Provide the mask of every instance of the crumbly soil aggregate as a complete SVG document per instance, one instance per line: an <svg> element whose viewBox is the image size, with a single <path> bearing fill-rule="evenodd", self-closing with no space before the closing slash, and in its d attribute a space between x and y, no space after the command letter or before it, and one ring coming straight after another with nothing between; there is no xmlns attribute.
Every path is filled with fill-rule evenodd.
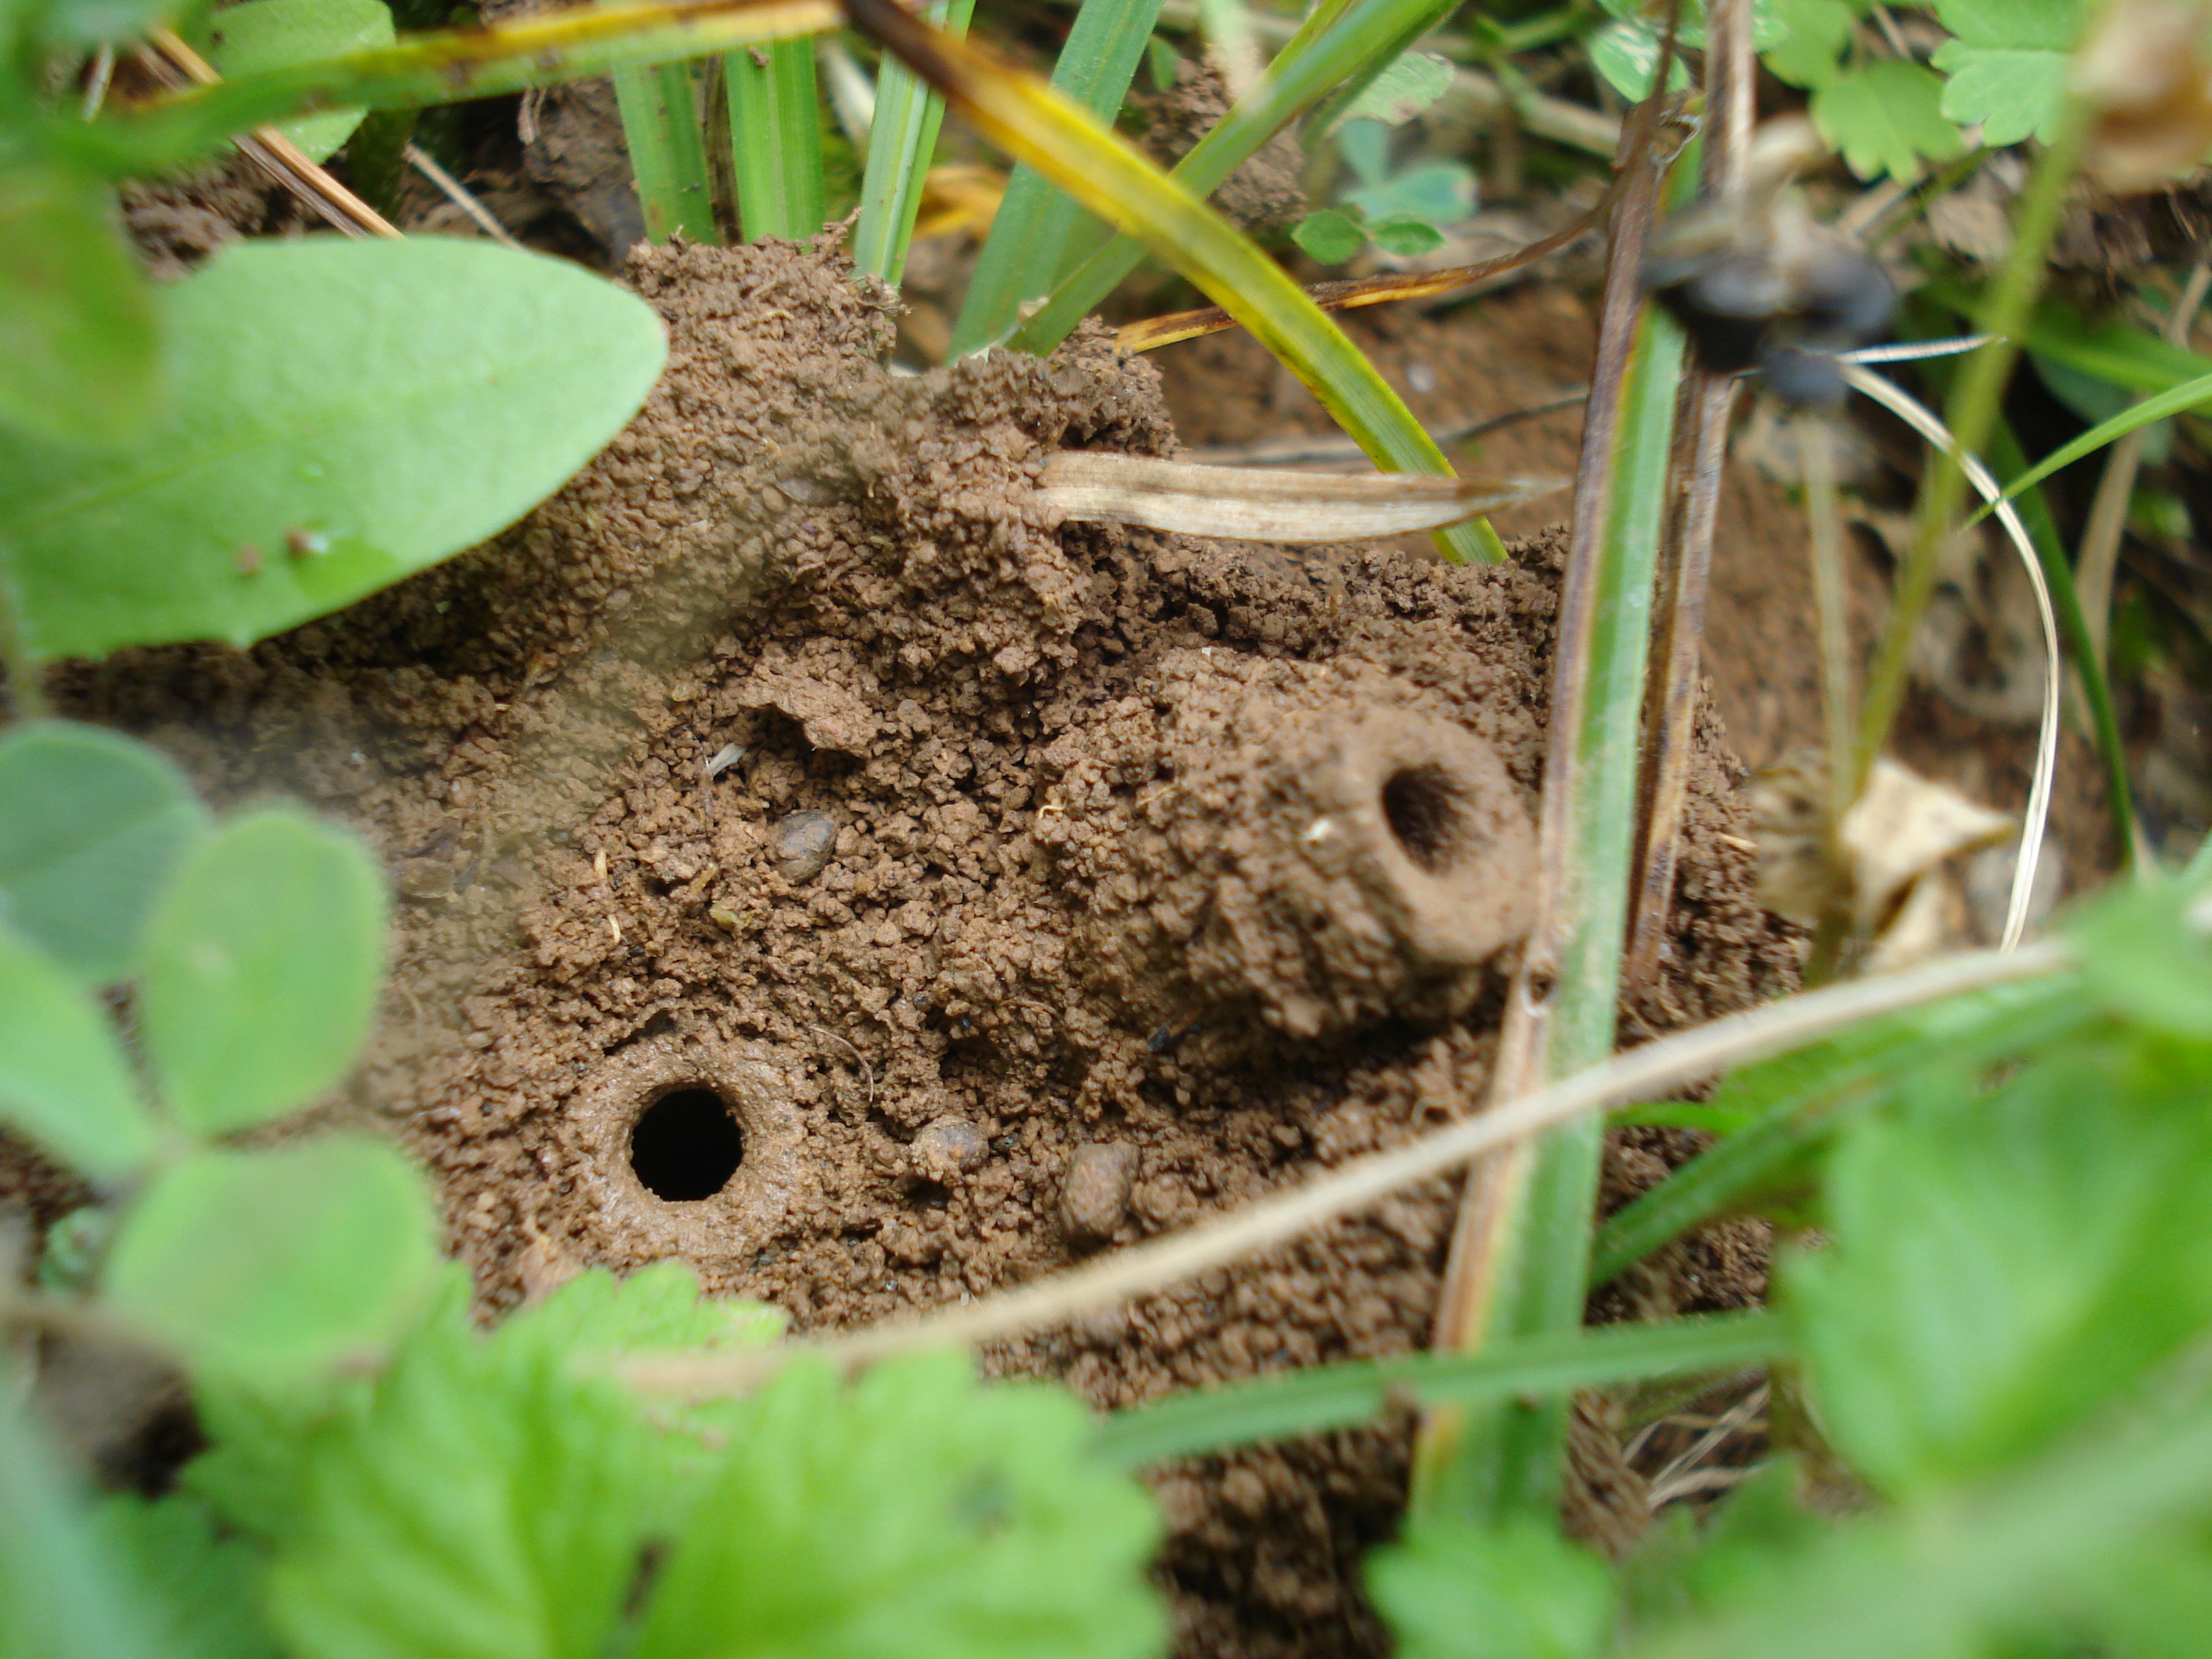
<svg viewBox="0 0 2212 1659"><path fill-rule="evenodd" d="M137 651L55 676L64 708L151 736L225 803L281 788L349 820L386 857L401 899L393 981L371 1056L331 1109L379 1116L425 1159L488 1311L515 1304L580 1269L684 1256L714 1291L769 1299L813 1331L981 1295L1225 1210L1480 1107L1526 904L1562 538L1536 536L1498 569L1448 568L1390 549L1274 550L1044 520L1026 494L1052 445L1175 453L1157 372L1087 332L1046 363L997 356L913 379L884 369L894 319L827 245L641 252L629 278L669 325L670 368L637 420L564 491L496 541L345 613L242 653L213 647ZM1435 1180L1261 1258L987 1355L993 1371L1059 1376L1101 1408L1236 1377L1425 1343L1456 1185ZM1358 1589L1359 1555L1393 1530L1405 1486L1404 1424L1176 1463L1152 1474L1170 1533L1160 1565L1186 1655L1373 1655L1385 1641ZM1654 1032L1741 1008L1793 982L1797 941L1754 903L1735 765L1707 710L1663 979L1624 1012L1630 1032ZM1609 1314L1743 1305L1764 1289L1763 1241L1741 1226L1698 1238L1608 1298ZM648 1109L680 1126L707 1096L727 1104L744 1137L737 1170L707 1198L665 1199L649 1183L697 1178L728 1137L680 1135L633 1168L632 1132ZM1638 1500L1594 1409L1577 1437L1582 1531L1618 1540ZM1608 1202L1656 1180L1688 1143L1646 1131L1615 1149Z"/></svg>

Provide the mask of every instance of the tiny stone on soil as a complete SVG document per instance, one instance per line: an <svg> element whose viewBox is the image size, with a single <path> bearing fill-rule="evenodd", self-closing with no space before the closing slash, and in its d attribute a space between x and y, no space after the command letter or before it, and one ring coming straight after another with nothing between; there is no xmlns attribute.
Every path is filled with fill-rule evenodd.
<svg viewBox="0 0 2212 1659"><path fill-rule="evenodd" d="M1077 1146L1069 1158L1060 1197L1060 1217L1065 1232L1073 1242L1091 1243L1108 1241L1127 1217L1139 1159L1137 1149L1126 1142L1091 1143Z"/></svg>
<svg viewBox="0 0 2212 1659"><path fill-rule="evenodd" d="M917 1133L908 1147L910 1171L915 1176L947 1186L953 1184L957 1176L978 1168L985 1160L989 1151L985 1138L975 1124L957 1116L945 1115L932 1121Z"/></svg>
<svg viewBox="0 0 2212 1659"><path fill-rule="evenodd" d="M816 811L801 811L790 813L777 824L773 835L770 854L775 869L795 887L814 879L828 865L836 841L836 824L830 814Z"/></svg>

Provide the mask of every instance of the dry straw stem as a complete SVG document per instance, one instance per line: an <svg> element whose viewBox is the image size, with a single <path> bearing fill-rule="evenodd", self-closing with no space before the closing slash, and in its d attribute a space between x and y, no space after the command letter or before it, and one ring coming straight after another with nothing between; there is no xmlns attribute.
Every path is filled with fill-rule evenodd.
<svg viewBox="0 0 2212 1659"><path fill-rule="evenodd" d="M1339 476L1304 471L1210 466L1102 452L1060 451L1049 458L1030 502L1057 521L1116 523L1220 538L1298 544L1370 538L1430 530L1563 489L1565 481L1465 476L1455 478L1410 474Z"/></svg>
<svg viewBox="0 0 2212 1659"><path fill-rule="evenodd" d="M1648 983L1655 974L1674 887L1680 822L1686 805L1711 560L1736 386L1734 378L1693 367L1685 377L1678 416L1675 499L1661 552L1656 641L1661 665L1653 681L1649 722L1654 732L1655 757L1645 795L1647 805L1622 977L1631 989ZM1702 161L1702 188L1712 197L1740 190L1754 119L1755 63L1747 0L1712 0L1705 90L1708 115Z"/></svg>
<svg viewBox="0 0 2212 1659"><path fill-rule="evenodd" d="M1476 283L1509 272L1570 244L1602 222L1613 208L1627 174L1617 173L1593 207L1560 229L1510 252L1473 264L1431 271L1406 272L1332 281L1310 285L1304 291L1322 311L1339 311L1400 301L1447 297ZM1128 351L1146 351L1235 327L1238 320L1219 307L1206 307L1126 324L1116 331L1115 345Z"/></svg>
<svg viewBox="0 0 2212 1659"><path fill-rule="evenodd" d="M1276 1246L1391 1194L1556 1126L1617 1104L1661 1097L1728 1069L1796 1048L1867 1019L1920 1007L1939 999L2056 973L2071 966L2072 956L2063 942L2045 941L2018 951L1967 952L1911 971L1859 980L1769 1004L1654 1042L1401 1146L1356 1159L1324 1176L1206 1224L1109 1255L1092 1265L975 1302L878 1324L848 1334L796 1340L748 1352L669 1355L627 1362L620 1374L641 1390L695 1397L744 1391L799 1355L818 1355L854 1367L919 1349L977 1345L1065 1323Z"/></svg>
<svg viewBox="0 0 2212 1659"><path fill-rule="evenodd" d="M1960 475L1992 507L2022 562L2036 598L2045 647L2045 668L2037 756L2014 870L2002 948L2013 949L2024 935L2055 778L2062 685L2057 626L2046 580L2025 525L1985 465L1965 450L1936 416L1900 389L1855 362L1844 364L1848 383L1912 427L1929 443L1960 468Z"/></svg>
<svg viewBox="0 0 2212 1659"><path fill-rule="evenodd" d="M362 199L301 151L273 126L263 125L234 141L236 148L280 186L290 191L329 223L349 236L398 239L402 234ZM149 30L138 59L152 77L167 88L217 84L222 78L208 62L171 29L158 27Z"/></svg>

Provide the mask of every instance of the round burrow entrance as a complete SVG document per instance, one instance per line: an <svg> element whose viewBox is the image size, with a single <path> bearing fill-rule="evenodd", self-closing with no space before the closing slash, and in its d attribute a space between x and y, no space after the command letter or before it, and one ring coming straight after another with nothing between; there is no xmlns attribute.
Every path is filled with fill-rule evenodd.
<svg viewBox="0 0 2212 1659"><path fill-rule="evenodd" d="M608 1055L563 1110L574 1183L587 1206L590 1230L611 1264L678 1256L715 1269L751 1258L780 1228L804 1169L799 1155L805 1133L782 1054L766 1044L719 1040L703 1034L663 1036L635 1042Z"/></svg>
<svg viewBox="0 0 2212 1659"><path fill-rule="evenodd" d="M648 1193L665 1202L698 1202L720 1194L737 1174L745 1156L744 1134L731 1103L714 1089L701 1083L671 1089L647 1101L629 1130L629 1168Z"/></svg>
<svg viewBox="0 0 2212 1659"><path fill-rule="evenodd" d="M1417 866L1431 876L1443 876L1474 849L1462 781L1443 764L1429 762L1399 769L1389 775L1381 789L1381 802L1385 822L1401 850Z"/></svg>

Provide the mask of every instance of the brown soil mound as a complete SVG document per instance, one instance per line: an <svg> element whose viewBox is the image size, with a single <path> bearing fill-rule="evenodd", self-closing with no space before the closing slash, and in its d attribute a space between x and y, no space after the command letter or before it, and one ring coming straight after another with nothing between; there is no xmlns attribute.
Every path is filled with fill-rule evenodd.
<svg viewBox="0 0 2212 1659"><path fill-rule="evenodd" d="M277 785L348 816L386 852L404 901L392 1004L355 1102L390 1119L439 1176L453 1234L495 1307L591 1265L687 1258L713 1290L773 1300L802 1328L838 1327L988 1291L1249 1200L1478 1104L1526 899L1559 546L1539 539L1503 569L1445 569L1374 550L1297 562L1263 550L1038 521L1024 495L1050 445L1171 450L1155 373L1086 337L1048 363L998 359L910 380L880 368L891 321L826 248L649 252L631 276L671 326L671 368L638 420L568 489L496 543L334 620L243 654L210 648L136 653L62 677L71 709L156 736L223 798ZM1060 1376L1102 1407L1264 1370L1415 1348L1427 1337L1454 1191L1439 1181L1253 1263L990 1356L996 1370ZM1358 1556L1393 1527L1405 1474L1401 1433L1375 1429L1194 1462L1157 1476L1174 1537L1163 1564L1188 1654L1372 1653L1382 1641L1357 1590ZM1739 1008L1788 981L1790 941L1753 902L1730 763L1711 730L1695 785L1668 981L1632 1017L1647 1030ZM1669 1294L1688 1306L1755 1297L1757 1267L1713 1256Z"/></svg>

